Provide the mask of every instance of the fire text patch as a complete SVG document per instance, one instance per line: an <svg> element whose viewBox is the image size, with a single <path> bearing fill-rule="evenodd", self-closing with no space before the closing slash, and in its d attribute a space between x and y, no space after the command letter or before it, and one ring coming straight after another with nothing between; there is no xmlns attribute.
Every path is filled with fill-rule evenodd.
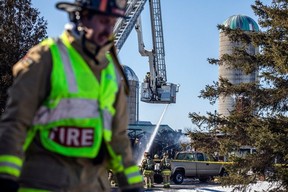
<svg viewBox="0 0 288 192"><path fill-rule="evenodd" d="M49 136L50 139L64 146L71 147L88 147L93 145L94 137L94 129L92 128L69 127L62 126L63 127L58 127L51 129Z"/></svg>

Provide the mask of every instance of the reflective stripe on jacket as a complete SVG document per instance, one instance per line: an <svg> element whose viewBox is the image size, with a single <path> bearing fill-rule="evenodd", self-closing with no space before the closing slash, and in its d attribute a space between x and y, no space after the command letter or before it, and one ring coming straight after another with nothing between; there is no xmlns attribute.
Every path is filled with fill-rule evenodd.
<svg viewBox="0 0 288 192"><path fill-rule="evenodd" d="M167 169L165 169L161 171L162 175L166 176L170 176L171 174L171 170Z"/></svg>
<svg viewBox="0 0 288 192"><path fill-rule="evenodd" d="M1 155L0 158L0 173L3 173L15 176L15 177L19 177L21 170L21 169L23 162L19 157L8 155Z"/></svg>
<svg viewBox="0 0 288 192"><path fill-rule="evenodd" d="M109 61L108 67L101 71L101 83L96 79L91 70L84 60L70 44L64 33L59 40L55 41L51 38L42 42L43 45L49 45L52 54L53 66L51 77L51 91L49 96L44 102L37 112L33 121L33 127L30 132L24 146L24 150L28 147L34 136L36 131L39 129L41 141L44 147L49 150L66 156L94 158L98 154L103 137L106 142L110 142L112 134L111 131L112 118L115 113L113 105L118 89L118 83L112 57L108 53L106 57Z"/></svg>

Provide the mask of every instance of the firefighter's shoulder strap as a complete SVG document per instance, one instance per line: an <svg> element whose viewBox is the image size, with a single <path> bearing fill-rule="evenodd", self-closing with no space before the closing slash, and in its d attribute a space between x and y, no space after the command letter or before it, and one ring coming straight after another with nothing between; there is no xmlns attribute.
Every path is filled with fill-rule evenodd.
<svg viewBox="0 0 288 192"><path fill-rule="evenodd" d="M129 87L129 83L126 75L123 68L120 63L117 56L116 51L116 49L114 45L113 45L110 50L111 55L113 59L115 66L118 70L119 71L121 76L123 77L124 83L124 87L126 95L129 96L130 89Z"/></svg>

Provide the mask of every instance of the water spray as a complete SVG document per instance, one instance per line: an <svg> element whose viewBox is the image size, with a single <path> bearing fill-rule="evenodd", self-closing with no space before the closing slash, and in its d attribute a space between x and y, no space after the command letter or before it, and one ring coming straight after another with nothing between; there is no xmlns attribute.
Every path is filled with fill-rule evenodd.
<svg viewBox="0 0 288 192"><path fill-rule="evenodd" d="M144 151L149 151L152 145L156 135L158 131L163 118L165 113L167 110L169 104L167 104L162 113L162 115L161 115L159 120L151 135ZM139 159L141 160L137 163L140 164L142 162L143 156Z"/></svg>

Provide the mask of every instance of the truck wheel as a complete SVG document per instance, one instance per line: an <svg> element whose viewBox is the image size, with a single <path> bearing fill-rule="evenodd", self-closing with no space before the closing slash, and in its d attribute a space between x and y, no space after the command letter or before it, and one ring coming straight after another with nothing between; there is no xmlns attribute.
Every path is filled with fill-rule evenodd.
<svg viewBox="0 0 288 192"><path fill-rule="evenodd" d="M174 173L173 177L173 181L175 184L179 184L183 183L184 177L184 176L183 172L178 171Z"/></svg>

